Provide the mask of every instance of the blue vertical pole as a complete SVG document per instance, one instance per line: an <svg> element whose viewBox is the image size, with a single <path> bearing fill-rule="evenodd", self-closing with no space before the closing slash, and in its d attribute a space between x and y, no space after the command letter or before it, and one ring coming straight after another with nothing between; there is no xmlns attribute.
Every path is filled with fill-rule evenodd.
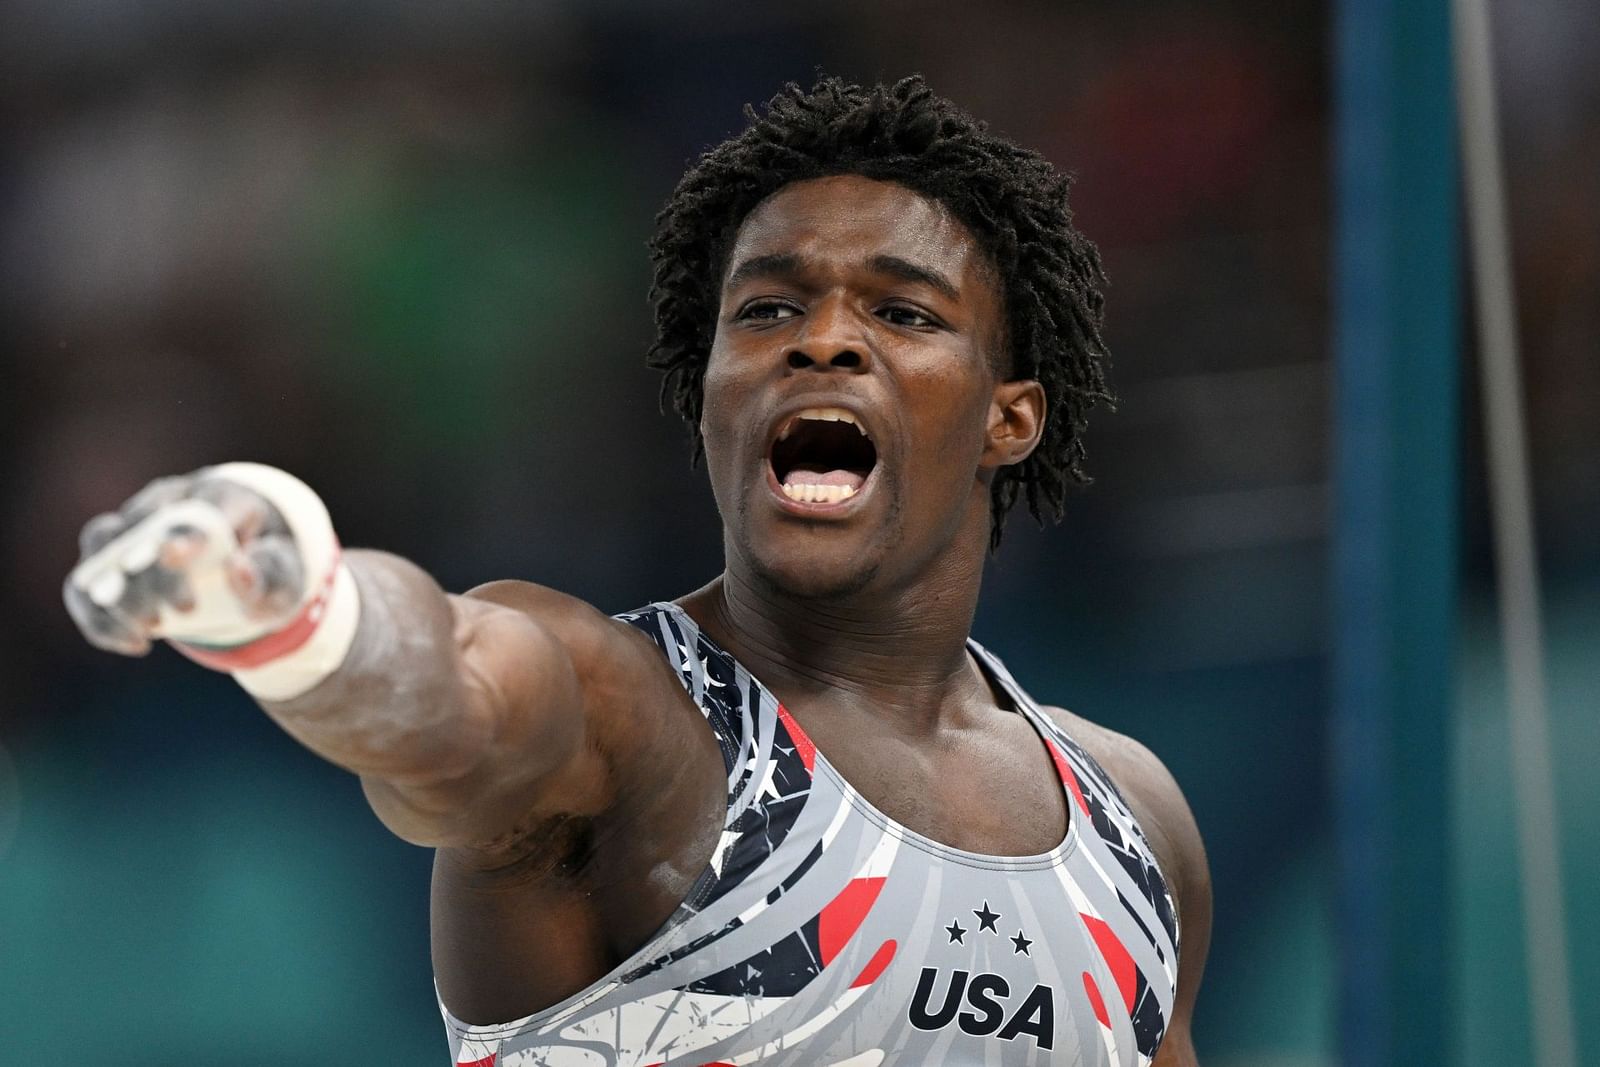
<svg viewBox="0 0 1600 1067"><path fill-rule="evenodd" d="M1344 1067L1428 1066L1452 1063L1448 774L1456 556L1458 369L1455 127L1448 0L1338 0L1335 27L1335 226L1334 319L1336 357L1333 708L1334 796L1340 870L1338 922L1341 957L1339 1036Z"/></svg>

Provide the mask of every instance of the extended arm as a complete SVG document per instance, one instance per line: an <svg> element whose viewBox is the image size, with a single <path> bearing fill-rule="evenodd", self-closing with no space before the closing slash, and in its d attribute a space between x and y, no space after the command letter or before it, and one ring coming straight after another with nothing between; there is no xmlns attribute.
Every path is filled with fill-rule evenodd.
<svg viewBox="0 0 1600 1067"><path fill-rule="evenodd" d="M519 827L547 812L594 814L610 803L608 774L594 736L616 692L595 692L584 683L594 661L612 664L612 672L650 685L649 659L626 629L573 598L521 583L502 583L466 596L449 596L423 571L403 559L379 552L351 551L331 557L348 575L318 574L309 523L289 521L296 504L275 505L268 492L224 477L229 467L156 482L115 513L90 521L83 538L84 562L66 584L67 607L92 643L125 654L141 654L162 636L233 667L286 630L305 625L310 604L326 629L353 610L353 631L335 639L322 632L262 665L253 659L234 673L274 720L313 751L360 776L375 811L398 836L425 845L492 848L514 837ZM206 532L196 501L214 508L228 525ZM357 602L311 605L315 589L330 589ZM151 532L140 545L139 527Z"/></svg>

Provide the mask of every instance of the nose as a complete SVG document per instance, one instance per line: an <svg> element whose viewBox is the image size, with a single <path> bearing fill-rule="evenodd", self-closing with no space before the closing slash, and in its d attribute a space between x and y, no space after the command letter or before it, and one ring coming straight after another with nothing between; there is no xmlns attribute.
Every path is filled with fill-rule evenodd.
<svg viewBox="0 0 1600 1067"><path fill-rule="evenodd" d="M845 299L835 297L821 299L807 311L804 329L786 355L787 366L793 371L815 367L822 370L835 369L863 372L868 368L871 360L869 340Z"/></svg>

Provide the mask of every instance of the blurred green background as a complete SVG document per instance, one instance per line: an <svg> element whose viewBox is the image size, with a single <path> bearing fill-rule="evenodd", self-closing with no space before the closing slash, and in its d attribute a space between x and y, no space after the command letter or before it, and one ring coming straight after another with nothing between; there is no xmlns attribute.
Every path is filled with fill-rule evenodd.
<svg viewBox="0 0 1600 1067"><path fill-rule="evenodd" d="M1078 175L1077 218L1105 255L1118 409L1091 427L1093 488L1076 496L1060 529L1015 522L990 572L976 632L1033 692L1148 742L1183 783L1210 847L1216 898L1215 938L1195 1031L1206 1067L1327 1067L1338 1062L1335 820L1343 799L1330 760L1330 11L1317 3L817 3L803 9L619 3L312 4L18 0L0 18L0 269L3 273L0 643L0 1063L442 1064L448 1056L429 981L426 853L390 838L365 808L357 784L288 741L232 685L161 650L140 664L95 653L76 638L58 599L81 523L159 475L237 457L287 466L324 493L346 542L405 553L456 590L499 576L541 580L615 611L686 591L715 574L721 553L711 500L641 358L650 338L645 244L655 212L690 158L741 126L740 106L822 70L868 81L924 72L936 89ZM1600 1049L1600 919L1593 761L1600 748L1600 89L1595 7L1531 0L1496 18L1541 546L1549 592L1550 681L1581 1049ZM1457 967L1425 995L1452 998L1457 1062L1475 1067L1529 1062L1526 989L1478 425L1470 383L1461 402L1460 609L1451 772L1450 910Z"/></svg>

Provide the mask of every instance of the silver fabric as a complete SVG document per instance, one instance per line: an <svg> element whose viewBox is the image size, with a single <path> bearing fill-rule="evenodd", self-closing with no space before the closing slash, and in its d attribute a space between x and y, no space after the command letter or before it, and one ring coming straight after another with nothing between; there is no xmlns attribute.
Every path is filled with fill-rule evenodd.
<svg viewBox="0 0 1600 1067"><path fill-rule="evenodd" d="M828 763L773 695L670 603L619 616L656 640L713 728L730 777L725 830L707 869L673 917L629 959L587 989L541 1012L494 1027L460 1023L441 1003L455 1063L480 1067L640 1067L701 1064L864 1067L1060 1064L1087 1067L1143 1067L1153 1058L1173 1009L1178 941L1173 903L1148 843L1117 789L1094 760L1047 717L993 656L973 641L970 651L1039 733L1062 779L1070 816L1066 838L1051 852L1029 857L984 856L944 846L899 825L866 802Z"/></svg>

